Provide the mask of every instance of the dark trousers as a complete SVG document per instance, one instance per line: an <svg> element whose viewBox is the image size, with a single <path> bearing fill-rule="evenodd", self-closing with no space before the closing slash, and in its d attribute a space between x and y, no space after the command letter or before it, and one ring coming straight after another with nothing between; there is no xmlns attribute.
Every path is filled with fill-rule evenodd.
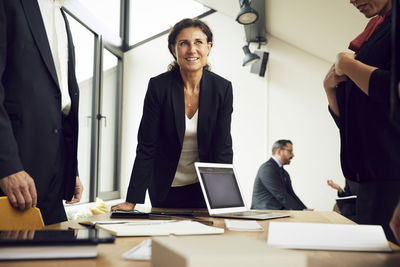
<svg viewBox="0 0 400 267"><path fill-rule="evenodd" d="M40 199L38 199L38 207L41 211L44 223L47 225L62 222L67 220L67 218L63 203L63 193L64 175L66 147L65 135L67 131L66 130L69 125L66 117L63 115L62 129L60 135L60 143L56 161L53 170L52 180L45 196L40 196Z"/></svg>
<svg viewBox="0 0 400 267"><path fill-rule="evenodd" d="M184 186L175 187L171 187L166 198L162 201L156 201L151 199L152 207L163 208L206 208L206 204L201 190L200 183L199 182Z"/></svg>
<svg viewBox="0 0 400 267"><path fill-rule="evenodd" d="M383 228L387 239L392 242L397 243L389 225L393 212L400 198L400 181L387 181L383 182L367 182L359 184L359 188L356 207L357 219L357 223L362 224L372 224L381 225Z"/></svg>

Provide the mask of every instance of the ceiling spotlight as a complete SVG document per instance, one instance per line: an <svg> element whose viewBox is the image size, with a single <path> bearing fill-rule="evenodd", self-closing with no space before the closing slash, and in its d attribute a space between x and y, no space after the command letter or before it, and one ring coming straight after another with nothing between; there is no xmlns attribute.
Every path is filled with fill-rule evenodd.
<svg viewBox="0 0 400 267"><path fill-rule="evenodd" d="M250 7L251 0L239 0L239 2L241 9L238 15L237 16L236 21L241 24L245 25L254 23L258 18L258 14L257 11Z"/></svg>
<svg viewBox="0 0 400 267"><path fill-rule="evenodd" d="M260 57L259 56L255 54L250 52L249 47L249 45L246 45L242 47L243 51L245 55L242 66L245 66L250 65L260 59Z"/></svg>

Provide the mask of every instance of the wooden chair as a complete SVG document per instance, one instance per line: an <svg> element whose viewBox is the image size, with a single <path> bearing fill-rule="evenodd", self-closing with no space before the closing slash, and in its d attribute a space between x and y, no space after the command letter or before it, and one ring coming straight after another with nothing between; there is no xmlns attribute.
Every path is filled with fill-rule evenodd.
<svg viewBox="0 0 400 267"><path fill-rule="evenodd" d="M4 231L17 230L35 230L40 229L44 227L44 225L41 213L39 209L35 207L33 207L27 210L23 211L18 210L12 207L9 202L8 197L0 197L0 212L1 216L0 223L0 230Z"/></svg>
<svg viewBox="0 0 400 267"><path fill-rule="evenodd" d="M333 208L333 211L337 212L337 213L341 214L340 210L336 202Z"/></svg>

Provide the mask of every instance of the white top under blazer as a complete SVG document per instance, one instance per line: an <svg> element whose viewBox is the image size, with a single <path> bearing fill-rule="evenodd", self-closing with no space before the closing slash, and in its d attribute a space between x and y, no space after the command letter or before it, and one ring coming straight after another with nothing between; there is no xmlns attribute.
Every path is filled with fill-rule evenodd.
<svg viewBox="0 0 400 267"><path fill-rule="evenodd" d="M185 113L185 122L186 128L180 157L174 179L172 183L172 187L181 186L192 184L198 182L198 180L194 165L194 162L198 161L198 152L197 133L198 109L190 120Z"/></svg>

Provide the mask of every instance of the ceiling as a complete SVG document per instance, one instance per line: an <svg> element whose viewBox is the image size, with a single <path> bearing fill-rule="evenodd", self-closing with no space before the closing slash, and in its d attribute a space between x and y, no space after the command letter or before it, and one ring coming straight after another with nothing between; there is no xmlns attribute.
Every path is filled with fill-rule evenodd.
<svg viewBox="0 0 400 267"><path fill-rule="evenodd" d="M364 16L348 3L350 1L326 0L265 0L266 27L268 34L316 56L328 61L333 61L338 52L346 50L349 42L362 31L367 22ZM240 9L239 4L239 0L195 0L235 20Z"/></svg>

